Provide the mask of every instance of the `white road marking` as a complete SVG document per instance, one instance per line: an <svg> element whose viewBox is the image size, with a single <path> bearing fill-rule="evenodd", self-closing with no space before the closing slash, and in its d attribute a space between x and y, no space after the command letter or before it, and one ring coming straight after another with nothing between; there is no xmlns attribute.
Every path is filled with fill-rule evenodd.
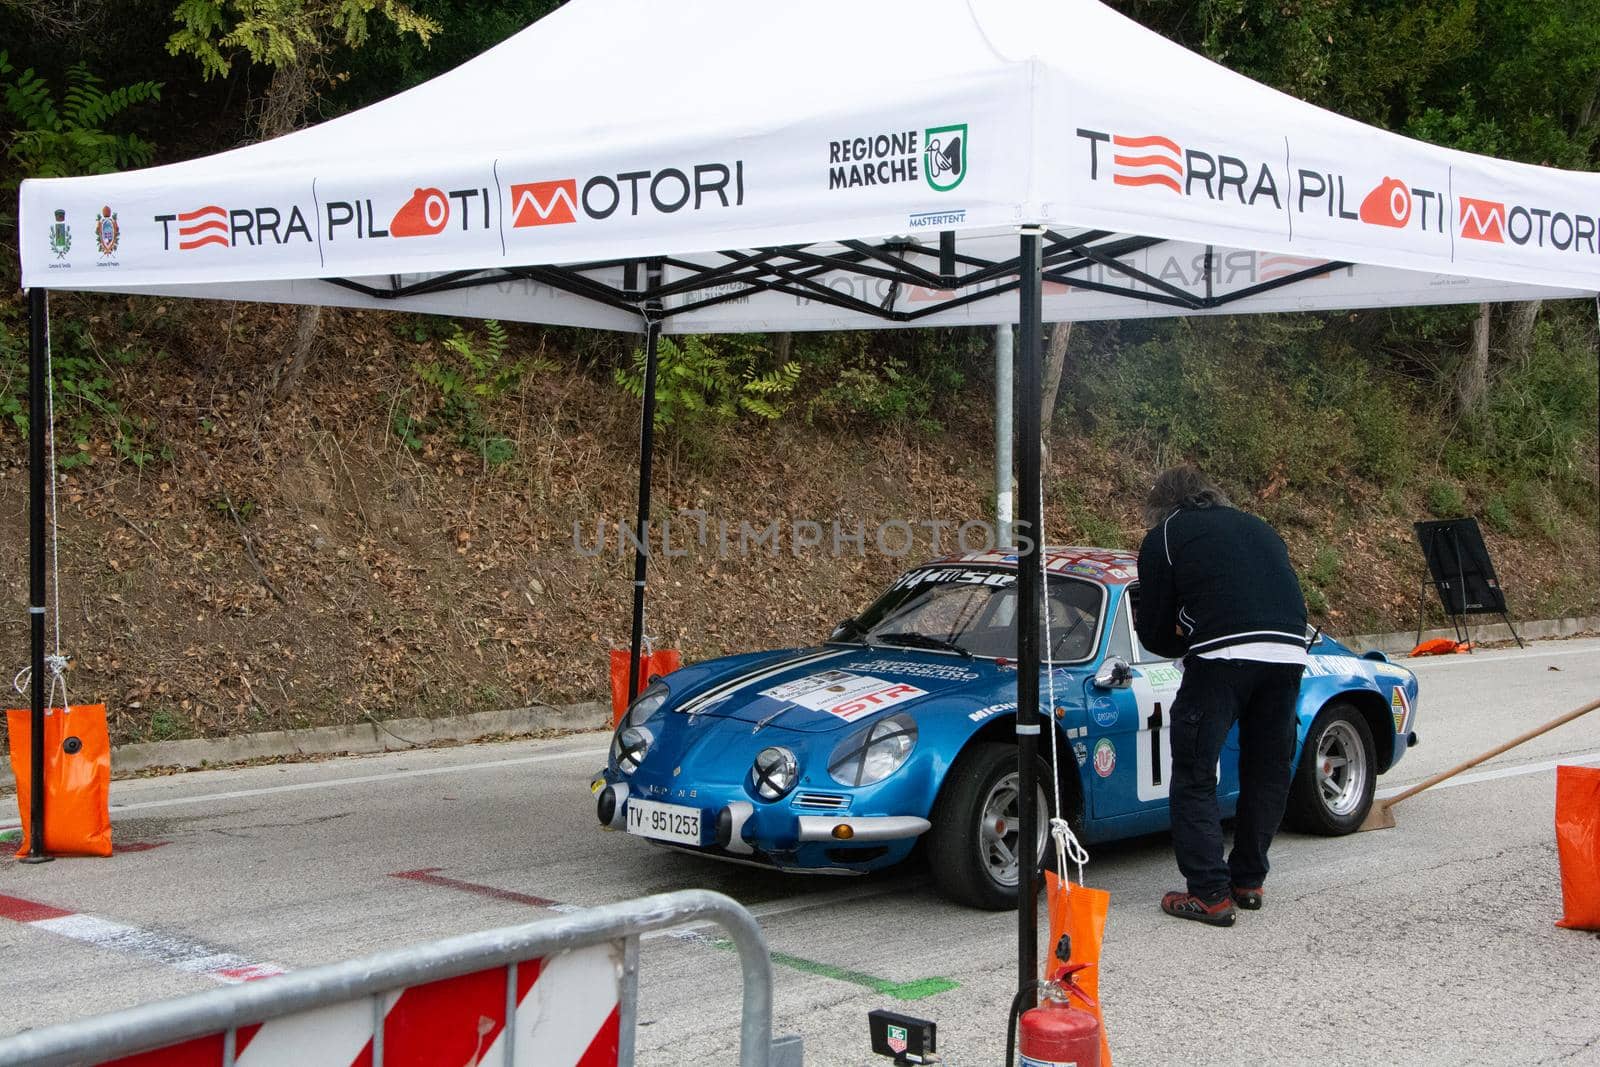
<svg viewBox="0 0 1600 1067"><path fill-rule="evenodd" d="M1464 773L1435 785L1430 789L1441 789L1499 779L1545 772L1563 764L1570 765L1595 763L1600 762L1600 751L1535 763ZM1376 799L1385 799L1400 794L1417 783L1390 787L1377 791Z"/></svg>
<svg viewBox="0 0 1600 1067"><path fill-rule="evenodd" d="M353 786L469 771L490 770L577 758L604 759L608 750L604 747L524 757L398 771L354 777L338 778L170 798L122 804L111 803L112 815L139 810L220 801L335 787ZM0 821L0 830L20 828L20 820L13 818L8 821Z"/></svg>

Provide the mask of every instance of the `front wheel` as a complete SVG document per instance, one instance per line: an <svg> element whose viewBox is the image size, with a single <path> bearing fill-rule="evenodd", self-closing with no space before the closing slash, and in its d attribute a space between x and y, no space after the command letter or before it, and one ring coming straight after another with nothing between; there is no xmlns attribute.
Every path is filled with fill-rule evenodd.
<svg viewBox="0 0 1600 1067"><path fill-rule="evenodd" d="M942 894L960 903L988 910L1005 910L1017 907L1020 829L1018 751L1014 744L982 743L965 752L949 772L932 815L933 826L926 838L929 864L934 882ZM1042 761L1037 764L1036 810L1038 822L1035 855L1042 870L1048 849L1049 800L1047 795L1048 769Z"/></svg>
<svg viewBox="0 0 1600 1067"><path fill-rule="evenodd" d="M1289 798L1288 813L1292 824L1298 829L1330 837L1354 832L1364 820L1375 797L1376 773L1376 753L1371 731L1363 717L1350 704L1333 702L1318 715L1307 734Z"/></svg>

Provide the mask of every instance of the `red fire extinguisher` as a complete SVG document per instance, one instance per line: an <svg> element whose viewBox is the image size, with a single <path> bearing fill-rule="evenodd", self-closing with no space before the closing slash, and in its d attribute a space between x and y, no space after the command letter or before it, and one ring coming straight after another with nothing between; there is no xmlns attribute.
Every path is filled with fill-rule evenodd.
<svg viewBox="0 0 1600 1067"><path fill-rule="evenodd" d="M1021 1014L1019 1042L1020 1067L1100 1067L1100 1022L1095 1014L1073 1005L1071 998L1076 997L1090 1008L1097 1007L1094 999L1074 984L1073 975L1091 965L1086 963L1062 965L1050 981L1040 983L1041 1003Z"/></svg>

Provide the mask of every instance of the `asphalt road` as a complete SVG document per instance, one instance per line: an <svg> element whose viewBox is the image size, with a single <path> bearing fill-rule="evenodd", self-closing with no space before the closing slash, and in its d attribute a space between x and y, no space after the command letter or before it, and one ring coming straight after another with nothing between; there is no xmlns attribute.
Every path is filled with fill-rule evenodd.
<svg viewBox="0 0 1600 1067"><path fill-rule="evenodd" d="M140 935L85 942L0 918L0 1034L217 985L182 962L206 951L233 953L232 962L300 968L439 937L551 915L550 908L460 884L585 907L689 886L722 890L758 915L776 954L777 1028L804 1035L810 1065L881 1063L866 1052L866 1011L884 1006L935 1019L950 1064L999 1064L1014 970L1015 916L972 912L941 901L916 869L856 880L783 876L677 856L596 828L586 782L603 757L602 733L554 741L520 742L123 781L112 789L117 841L151 846L103 860L73 860L32 867L0 860L0 893L136 928ZM1223 931L1168 919L1155 908L1161 891L1179 884L1164 835L1098 848L1088 878L1113 894L1101 985L1117 1064L1600 1064L1600 936L1556 929L1560 884L1552 829L1554 761L1600 762L1600 712L1397 807L1398 828L1332 840L1286 833L1277 840L1268 908ZM1379 787L1392 792L1600 694L1600 642L1585 640L1421 662L1420 744ZM642 947L641 1064L732 1064L735 1060L739 981L735 958L704 939L654 937ZM0 831L16 824L7 799Z"/></svg>

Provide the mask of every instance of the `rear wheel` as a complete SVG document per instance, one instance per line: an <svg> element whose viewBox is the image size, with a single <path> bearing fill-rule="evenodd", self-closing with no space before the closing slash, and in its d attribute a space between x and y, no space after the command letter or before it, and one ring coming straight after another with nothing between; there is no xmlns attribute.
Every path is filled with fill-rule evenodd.
<svg viewBox="0 0 1600 1067"><path fill-rule="evenodd" d="M926 837L929 865L935 884L944 895L957 902L989 910L1003 910L1017 907L1020 798L1017 747L1003 743L980 743L965 752L948 773L932 815L933 826ZM1036 811L1038 815L1036 855L1042 870L1048 850L1048 767L1037 760Z"/></svg>
<svg viewBox="0 0 1600 1067"><path fill-rule="evenodd" d="M1288 812L1292 825L1304 831L1331 836L1352 833L1364 821L1375 796L1377 755L1370 729L1358 710L1343 702L1330 704L1317 716L1307 734L1289 799Z"/></svg>

